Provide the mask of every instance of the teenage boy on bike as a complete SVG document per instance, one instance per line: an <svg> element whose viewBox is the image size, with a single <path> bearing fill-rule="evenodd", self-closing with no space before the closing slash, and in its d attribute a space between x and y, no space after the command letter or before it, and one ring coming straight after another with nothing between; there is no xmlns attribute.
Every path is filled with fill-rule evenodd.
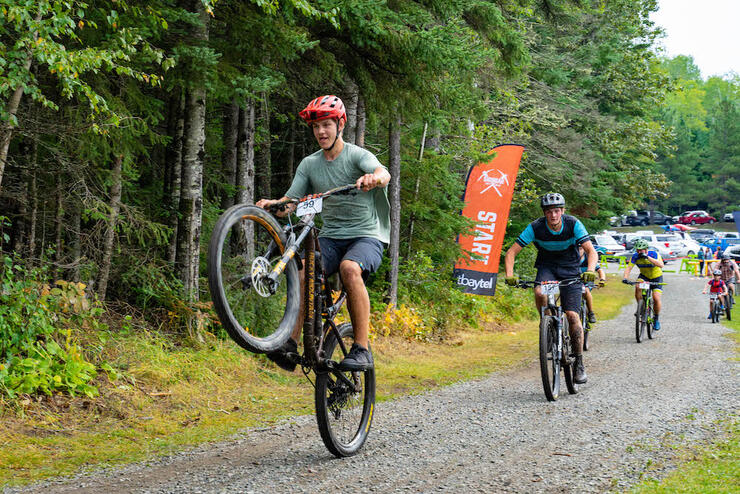
<svg viewBox="0 0 740 494"><path fill-rule="evenodd" d="M583 296L586 300L588 312L588 321L592 324L596 323L596 317L593 308L593 298L590 287L587 286ZM598 287L604 287L606 282L606 274L604 269L597 263L595 270L599 277ZM581 273L588 271L588 258L581 247L578 252L581 257L580 269Z"/></svg>
<svg viewBox="0 0 740 494"><path fill-rule="evenodd" d="M647 241L643 239L638 239L634 245L636 251L631 258L623 275L623 282L628 283L628 277L633 267L637 266L640 272L638 279L654 283L662 283L663 279L662 270L664 263L661 256L657 251L649 249L649 245ZM661 327L659 316L662 305L662 290L661 286L655 286L652 291L652 295L654 303L654 331L659 331ZM642 296L642 290L635 284L635 299L639 302Z"/></svg>
<svg viewBox="0 0 740 494"><path fill-rule="evenodd" d="M724 253L721 257L721 261L717 264L716 269L720 270L721 274L721 279L727 284L728 292L734 296L735 292L735 284L740 278L740 271L735 261L731 259L730 253Z"/></svg>
<svg viewBox="0 0 740 494"><path fill-rule="evenodd" d="M721 272L719 269L715 269L713 273L713 279L709 280L701 294L707 294L707 289L708 287L711 293L718 293L718 298L716 303L720 303L720 308L724 310L724 305L723 300L728 294L728 287L721 278ZM711 298L709 304L710 312L707 319L712 319L712 302Z"/></svg>
<svg viewBox="0 0 740 494"><path fill-rule="evenodd" d="M355 196L331 196L325 199L322 212L323 225L319 235L322 266L327 275L339 272L347 297L350 316L354 331L354 342L348 354L340 364L342 370L365 370L373 367L372 357L368 350L370 303L365 281L369 274L377 270L381 262L384 248L389 243L390 221L386 187L391 177L388 171L373 154L363 148L343 141L342 132L348 120L343 102L336 96L328 95L315 98L298 115L311 127L320 149L302 160L297 169L291 186L280 200L260 199L255 205L265 208L278 202L302 197L354 182L362 192ZM303 321L302 303L301 313L290 339L278 350L266 355L282 368L291 372L297 365L285 354L296 352ZM291 208L280 215L290 214Z"/></svg>
<svg viewBox="0 0 740 494"><path fill-rule="evenodd" d="M598 260L598 256L590 240L589 235L584 226L577 218L564 214L565 200L560 193L548 193L543 196L540 201L544 216L529 224L505 254L506 285L514 286L519 282L513 271L515 259L519 252L533 242L538 252L535 264L537 270L536 281L561 281L565 279L580 277L585 282L595 282L595 274L594 270ZM582 357L583 337L583 330L579 317L581 293L581 282L560 287L560 301L569 323L570 335L575 356L575 366L574 381L579 384L587 383L587 377ZM538 311L547 303L546 296L542 294L539 286L535 286L535 300ZM587 255L587 270L581 274L580 265L579 246Z"/></svg>

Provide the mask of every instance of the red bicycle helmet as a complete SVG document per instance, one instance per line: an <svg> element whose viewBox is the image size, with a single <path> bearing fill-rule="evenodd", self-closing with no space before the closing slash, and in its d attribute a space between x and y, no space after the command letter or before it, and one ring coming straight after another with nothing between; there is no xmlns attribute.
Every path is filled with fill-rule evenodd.
<svg viewBox="0 0 740 494"><path fill-rule="evenodd" d="M325 95L317 98L310 102L298 115L309 124L313 122L331 118L337 119L346 123L347 118L344 104L339 97L332 95Z"/></svg>

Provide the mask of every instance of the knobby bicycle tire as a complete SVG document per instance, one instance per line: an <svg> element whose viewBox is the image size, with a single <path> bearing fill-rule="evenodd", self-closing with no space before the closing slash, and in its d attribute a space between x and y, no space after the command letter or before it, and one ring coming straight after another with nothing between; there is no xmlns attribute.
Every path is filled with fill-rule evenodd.
<svg viewBox="0 0 740 494"><path fill-rule="evenodd" d="M725 308L725 314L728 321L731 321L731 314L732 304L730 295L729 294L725 297L727 301Z"/></svg>
<svg viewBox="0 0 740 494"><path fill-rule="evenodd" d="M275 218L265 210L256 206L240 204L230 208L221 215L213 230L208 246L208 284L214 308L225 330L234 341L247 350L258 353L266 353L277 349L289 338L299 314L300 293L298 269L295 259L291 259L278 279L275 291L268 290L264 277L260 275L273 269L279 261L287 243L286 235Z"/></svg>
<svg viewBox="0 0 740 494"><path fill-rule="evenodd" d="M645 327L643 323L645 316L645 303L644 299L640 299L638 302L636 314L635 330L636 342L641 343L644 336Z"/></svg>
<svg viewBox="0 0 740 494"><path fill-rule="evenodd" d="M654 316L653 309L652 294L649 295L646 305L646 320L645 318L646 323L647 333L648 339L654 339Z"/></svg>
<svg viewBox="0 0 740 494"><path fill-rule="evenodd" d="M368 436L373 417L375 398L375 370L371 369L366 371L344 372L340 373L357 385L354 391L336 376L339 371L321 372L317 374L315 390L316 418L322 439L328 450L337 457L345 457L355 455L364 444ZM333 331L328 332L323 345L324 356L328 359L338 362L345 356L344 351L348 351L353 341L353 329L351 323L342 323L337 329L345 345L343 350L339 344Z"/></svg>
<svg viewBox="0 0 740 494"><path fill-rule="evenodd" d="M572 359L571 355L572 351L571 347L572 343L569 336L569 324L566 317L564 317L563 340L563 354L561 358L563 371L565 377L566 387L570 394L576 394L579 390L579 386L575 381L574 377L575 369L575 363ZM584 330L584 338L586 333Z"/></svg>
<svg viewBox="0 0 740 494"><path fill-rule="evenodd" d="M588 351L589 347L590 321L589 323L588 318L588 309L586 301L582 299L581 304L580 316L583 332L583 351Z"/></svg>
<svg viewBox="0 0 740 494"><path fill-rule="evenodd" d="M560 387L560 360L557 356L557 330L555 316L546 315L541 318L540 324L539 341L539 356L542 382L545 394L549 401L554 401L558 399Z"/></svg>

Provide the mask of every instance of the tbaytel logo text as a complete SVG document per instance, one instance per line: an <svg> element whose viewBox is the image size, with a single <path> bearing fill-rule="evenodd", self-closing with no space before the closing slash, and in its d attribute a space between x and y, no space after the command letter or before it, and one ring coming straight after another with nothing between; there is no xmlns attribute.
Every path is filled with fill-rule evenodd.
<svg viewBox="0 0 740 494"><path fill-rule="evenodd" d="M464 273L458 276L457 281L458 285L467 286L471 287L475 290L483 288L489 289L493 287L493 277L486 279L480 279L478 280L466 277Z"/></svg>

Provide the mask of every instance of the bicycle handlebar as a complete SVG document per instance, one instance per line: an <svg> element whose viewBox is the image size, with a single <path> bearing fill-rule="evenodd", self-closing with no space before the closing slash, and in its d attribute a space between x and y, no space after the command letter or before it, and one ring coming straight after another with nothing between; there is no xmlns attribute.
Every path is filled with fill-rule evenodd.
<svg viewBox="0 0 740 494"><path fill-rule="evenodd" d="M531 280L521 280L515 287L522 288L529 288L540 285L544 283L550 283L557 282L559 286L567 286L581 281L581 277L575 277L558 281L554 280L545 280L541 281Z"/></svg>
<svg viewBox="0 0 740 494"><path fill-rule="evenodd" d="M653 282L644 280L632 281L624 279L623 278L622 283L623 283L631 285L635 285L641 283L650 283L652 287L653 286L658 286L665 285L668 283L660 282Z"/></svg>
<svg viewBox="0 0 740 494"><path fill-rule="evenodd" d="M293 199L289 198L286 200L277 202L264 208L271 212L284 211L287 205L292 204L297 204L309 200L319 198L327 197L332 195L349 194L354 190L358 189L356 184L349 184L337 187L321 193L310 194L299 199Z"/></svg>

